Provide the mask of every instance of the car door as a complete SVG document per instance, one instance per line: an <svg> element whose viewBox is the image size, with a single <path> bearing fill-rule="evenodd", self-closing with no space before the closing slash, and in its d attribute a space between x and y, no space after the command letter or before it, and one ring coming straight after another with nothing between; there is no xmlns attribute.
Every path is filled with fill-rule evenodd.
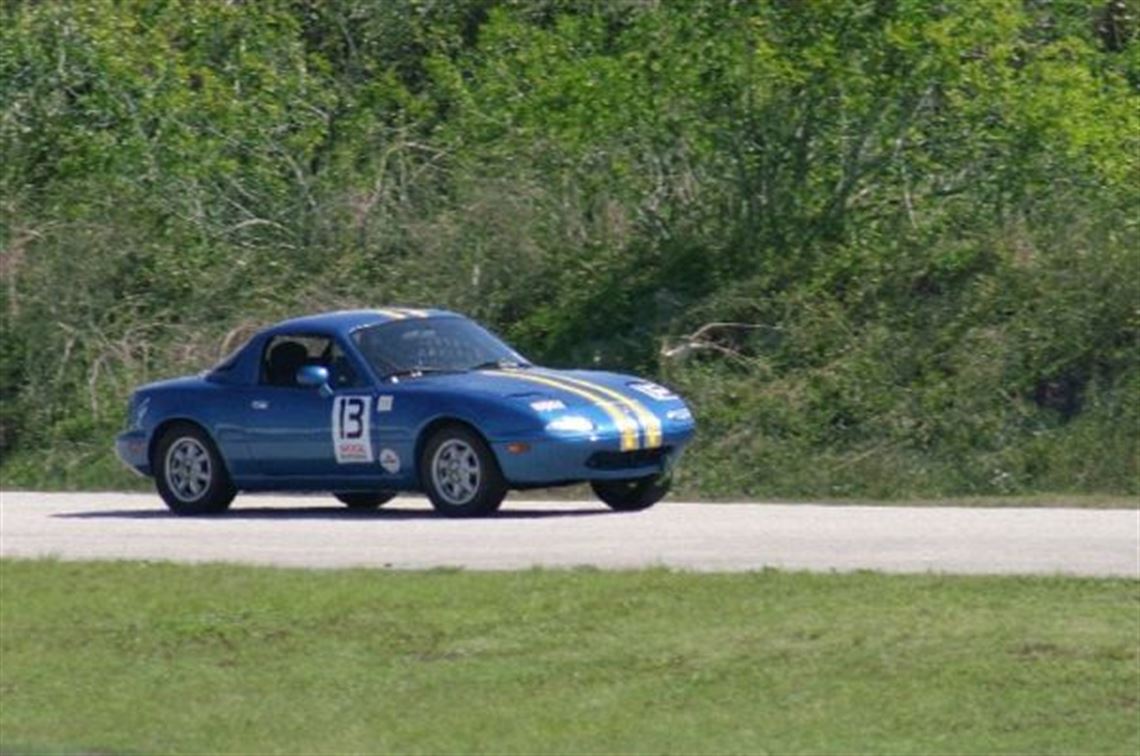
<svg viewBox="0 0 1140 756"><path fill-rule="evenodd" d="M372 434L373 392L352 360L331 335L298 333L276 335L266 341L258 385L250 391L246 428L249 447L260 475L305 486L347 478L376 477L378 473ZM331 393L296 383L297 369L310 364L319 364L329 368Z"/></svg>

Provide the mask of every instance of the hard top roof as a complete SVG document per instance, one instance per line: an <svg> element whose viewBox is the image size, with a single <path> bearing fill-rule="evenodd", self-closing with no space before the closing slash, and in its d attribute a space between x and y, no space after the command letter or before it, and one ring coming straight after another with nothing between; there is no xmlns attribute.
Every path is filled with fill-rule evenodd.
<svg viewBox="0 0 1140 756"><path fill-rule="evenodd" d="M289 319L276 324L266 330L276 333L311 330L346 333L361 327L381 324L397 320L445 316L459 317L456 313L445 310L401 307L383 307L372 309L346 310L315 314Z"/></svg>

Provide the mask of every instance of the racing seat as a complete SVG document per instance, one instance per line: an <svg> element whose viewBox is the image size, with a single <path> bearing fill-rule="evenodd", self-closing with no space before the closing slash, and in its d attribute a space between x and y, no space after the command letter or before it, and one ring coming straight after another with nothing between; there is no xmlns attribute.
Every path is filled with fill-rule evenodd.
<svg viewBox="0 0 1140 756"><path fill-rule="evenodd" d="M296 387L296 372L305 365L308 358L308 350L301 344L296 342L288 341L275 345L270 352L266 368L266 381L269 385L291 387Z"/></svg>

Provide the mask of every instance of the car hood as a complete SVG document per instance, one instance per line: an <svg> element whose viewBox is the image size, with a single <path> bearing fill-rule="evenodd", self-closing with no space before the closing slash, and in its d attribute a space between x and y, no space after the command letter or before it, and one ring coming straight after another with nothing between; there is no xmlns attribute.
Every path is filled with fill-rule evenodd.
<svg viewBox="0 0 1140 756"><path fill-rule="evenodd" d="M424 388L481 394L500 399L516 399L533 403L545 400L558 400L568 408L596 405L598 398L613 400L620 396L643 405L648 408L683 405L681 399L667 389L644 379L633 376L601 371L565 370L533 367L516 369L484 370L453 374L428 375L414 380L422 381Z"/></svg>
<svg viewBox="0 0 1140 756"><path fill-rule="evenodd" d="M187 389L201 388L209 384L205 378L205 374L199 374L162 380L145 384L136 389L136 393L142 394L156 390Z"/></svg>

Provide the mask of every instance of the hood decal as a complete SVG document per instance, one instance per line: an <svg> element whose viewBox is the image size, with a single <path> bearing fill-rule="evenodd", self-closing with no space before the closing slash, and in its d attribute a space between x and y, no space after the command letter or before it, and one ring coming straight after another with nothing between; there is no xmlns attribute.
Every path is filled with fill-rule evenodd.
<svg viewBox="0 0 1140 756"><path fill-rule="evenodd" d="M486 370L485 374L527 381L554 388L582 397L607 413L621 433L621 451L631 451L638 449L638 425L619 406L605 398L602 392L576 386L560 377L515 371Z"/></svg>
<svg viewBox="0 0 1140 756"><path fill-rule="evenodd" d="M650 449L657 448L662 445L662 428L660 419L637 400L613 389L597 383L584 380L580 378L542 373L543 376L594 391L609 397L622 405L632 410L644 432L645 448Z"/></svg>

